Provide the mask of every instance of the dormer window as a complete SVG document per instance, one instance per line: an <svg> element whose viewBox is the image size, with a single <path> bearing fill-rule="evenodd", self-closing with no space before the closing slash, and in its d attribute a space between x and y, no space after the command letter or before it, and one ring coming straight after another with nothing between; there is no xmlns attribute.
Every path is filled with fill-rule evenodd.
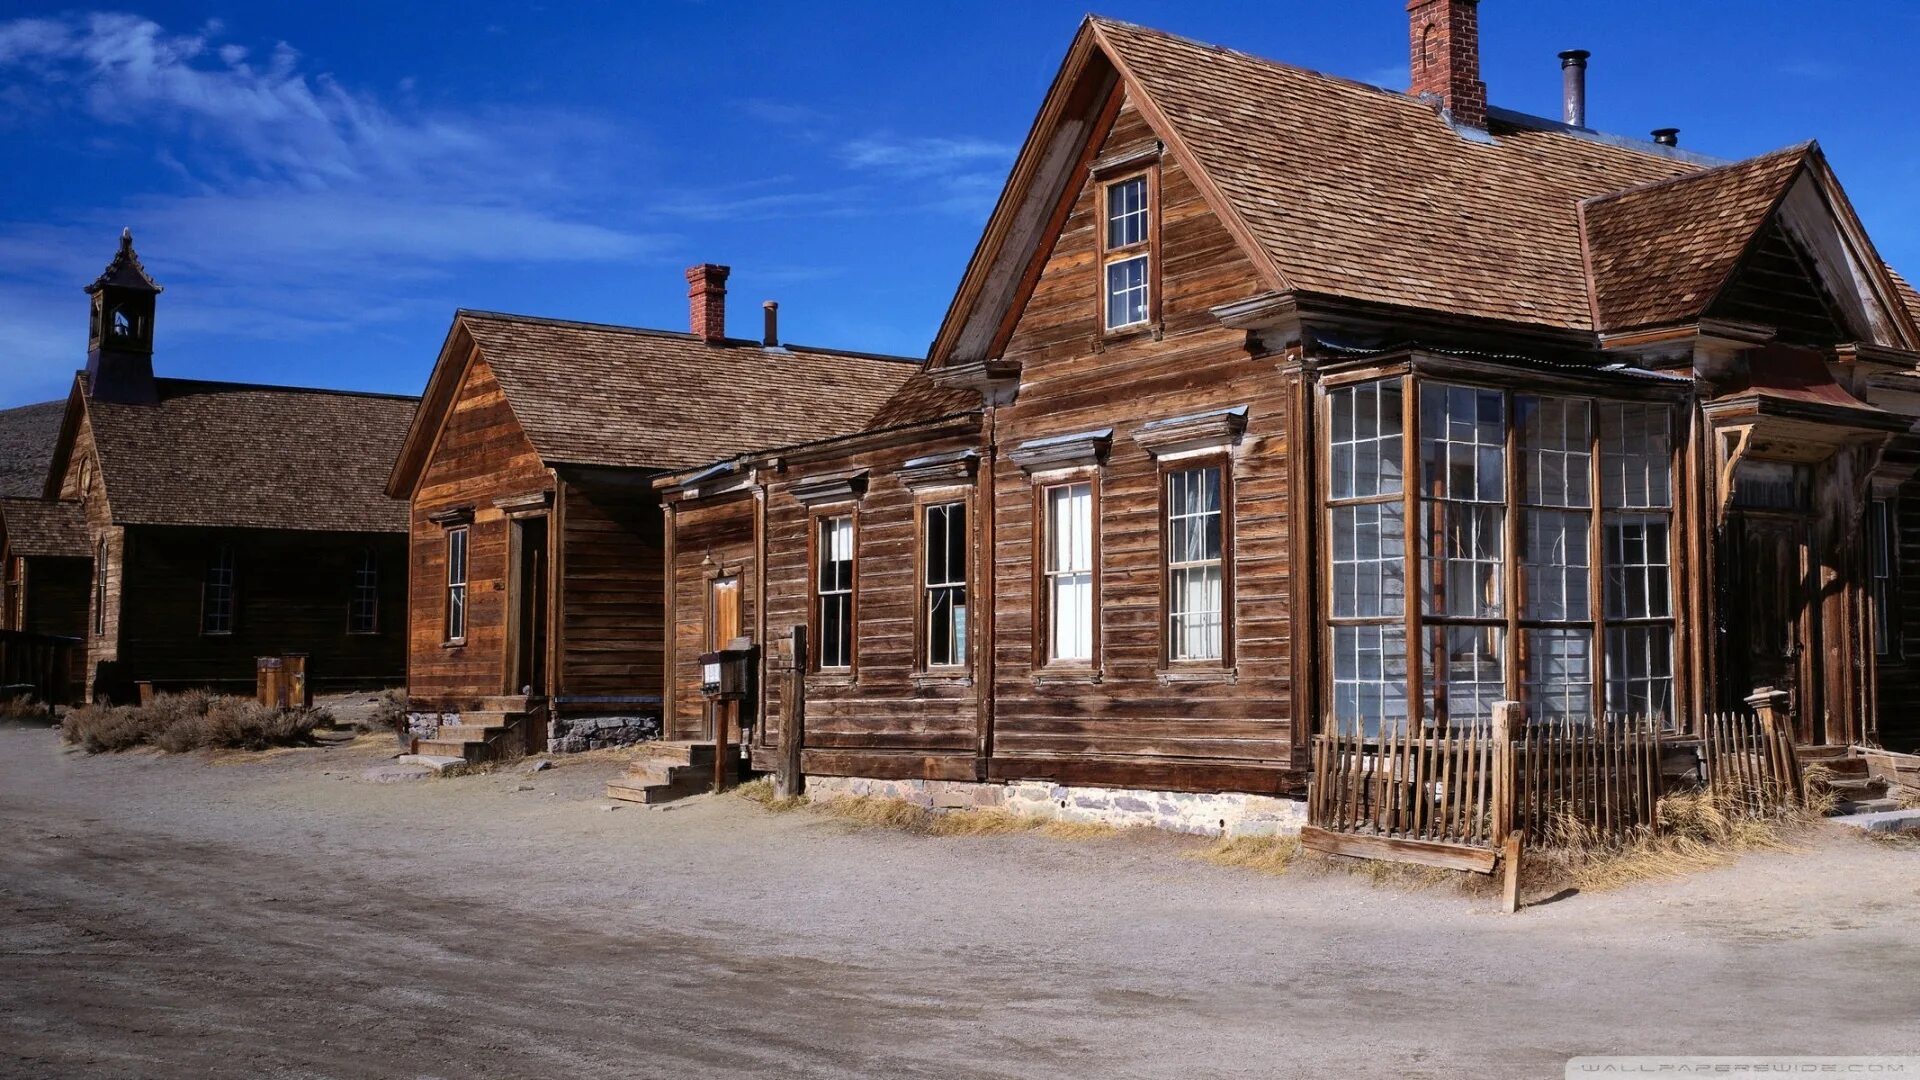
<svg viewBox="0 0 1920 1080"><path fill-rule="evenodd" d="M1151 187L1149 175L1142 173L1106 184L1103 188L1106 226L1103 232L1103 261L1105 276L1104 327L1109 332L1130 329L1147 324L1151 319Z"/></svg>

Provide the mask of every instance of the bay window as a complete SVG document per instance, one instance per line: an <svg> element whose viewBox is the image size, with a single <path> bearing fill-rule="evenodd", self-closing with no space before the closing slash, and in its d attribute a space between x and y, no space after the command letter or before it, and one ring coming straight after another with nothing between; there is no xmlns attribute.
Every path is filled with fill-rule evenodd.
<svg viewBox="0 0 1920 1080"><path fill-rule="evenodd" d="M1602 711L1669 718L1674 704L1670 407L1548 395L1396 377L1333 387L1326 392L1330 710L1339 730L1373 735L1397 729L1412 714L1431 726L1487 723L1496 700L1521 699L1532 717L1589 720ZM1418 595L1409 612L1406 582L1411 575ZM1416 471L1412 486L1402 480L1409 463Z"/></svg>

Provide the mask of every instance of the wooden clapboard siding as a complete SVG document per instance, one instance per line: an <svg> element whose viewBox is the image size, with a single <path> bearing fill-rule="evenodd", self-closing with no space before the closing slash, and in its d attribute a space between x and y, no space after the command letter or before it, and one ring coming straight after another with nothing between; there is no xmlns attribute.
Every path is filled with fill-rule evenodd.
<svg viewBox="0 0 1920 1080"><path fill-rule="evenodd" d="M416 708L456 708L475 699L506 692L510 521L494 500L554 491L555 481L517 421L486 360L473 356L454 404L440 432L412 501L408 617L408 693ZM446 527L432 519L436 514L462 508L472 509L468 554L468 608L466 644L448 645L445 632Z"/></svg>
<svg viewBox="0 0 1920 1080"><path fill-rule="evenodd" d="M966 424L960 432L920 438L794 466L770 486L766 523L768 625L772 634L784 636L792 626L809 624L812 599L811 534L817 514L855 513L855 674L830 673L811 675L807 686L806 766L810 771L893 778L976 779L981 707L977 672L980 643L980 525L974 481L913 491L900 481L899 468L913 458L982 448L979 434ZM919 530L922 505L954 501L968 503L970 664L961 671L926 672L921 663ZM793 485L820 473L865 470L868 484L858 503L807 507L792 496ZM767 752L776 746L781 723L778 694L769 694L757 746Z"/></svg>
<svg viewBox="0 0 1920 1080"><path fill-rule="evenodd" d="M710 649L708 619L710 582L724 574L737 574L741 580L741 627L757 627L758 574L756 565L755 526L759 506L753 493L744 491L715 503L677 506L673 515L672 576L672 607L674 612L671 711L665 726L668 738L699 738L706 734L706 705L701 693L700 655Z"/></svg>
<svg viewBox="0 0 1920 1080"><path fill-rule="evenodd" d="M257 657L307 653L309 677L319 685L371 687L400 682L404 675L406 540L398 534L329 534L260 529L209 529L161 526L131 526L126 529L116 659L108 667L118 700L133 681L150 681L161 687L213 686L241 690L253 684ZM203 634L203 585L211 555L224 547L234 551L235 615L232 634ZM362 553L371 550L378 561L381 596L378 630L371 634L349 634L349 602Z"/></svg>
<svg viewBox="0 0 1920 1080"><path fill-rule="evenodd" d="M84 639L87 631L87 616L91 584L91 559L54 556L24 558L18 628L33 633Z"/></svg>
<svg viewBox="0 0 1920 1080"><path fill-rule="evenodd" d="M664 592L661 513L645 473L633 473L630 481L564 476L560 496L562 525L558 545L564 560L559 590L560 635L557 697L600 699L573 703L584 709L625 705L656 707L662 690Z"/></svg>
<svg viewBox="0 0 1920 1080"><path fill-rule="evenodd" d="M1035 481L1009 461L995 469L998 542L994 557L997 623L992 774L1000 778L1048 777L1160 787L1278 790L1291 760L1292 627L1290 617L1290 498L1285 389L1272 360L1250 357L1243 334L1219 327L1209 308L1257 292L1255 271L1178 162L1168 153L1158 167L1160 330L1110 339L1102 331L1101 203L1096 183L1083 186L1007 344L1006 356L1023 363L1019 399L999 415L999 446L1104 427L1114 428L1111 452L1098 481L1098 680L1036 674ZM1160 465L1131 438L1144 423L1235 406L1248 407L1248 430L1232 454L1233 668L1217 676L1176 678L1163 672ZM1155 133L1131 103L1121 106L1100 155L1146 143Z"/></svg>

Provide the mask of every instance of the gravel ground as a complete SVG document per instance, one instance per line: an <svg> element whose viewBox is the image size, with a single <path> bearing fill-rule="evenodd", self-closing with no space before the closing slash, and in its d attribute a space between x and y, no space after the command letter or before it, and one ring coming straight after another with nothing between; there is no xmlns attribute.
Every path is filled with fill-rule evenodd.
<svg viewBox="0 0 1920 1080"><path fill-rule="evenodd" d="M606 754L548 769L389 785L358 779L393 751L383 740L238 758L86 757L62 749L48 730L0 728L0 1075L28 1077L1206 1077L1560 1077L1567 1056L1589 1053L1920 1053L1920 851L1837 835L1691 879L1545 903L1514 918L1452 891L1396 892L1348 875L1272 878L1192 862L1193 843L1172 837L1066 841L1037 836L931 839L861 829L812 813L773 815L731 796L610 812L599 788L620 766Z"/></svg>

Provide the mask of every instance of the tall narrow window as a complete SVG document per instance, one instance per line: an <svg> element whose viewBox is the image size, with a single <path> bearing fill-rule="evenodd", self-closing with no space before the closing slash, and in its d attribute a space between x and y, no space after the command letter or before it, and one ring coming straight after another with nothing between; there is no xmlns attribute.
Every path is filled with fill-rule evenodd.
<svg viewBox="0 0 1920 1080"><path fill-rule="evenodd" d="M965 503L954 502L925 507L923 540L924 582L924 654L927 667L957 667L967 663L967 543Z"/></svg>
<svg viewBox="0 0 1920 1080"><path fill-rule="evenodd" d="M1504 696L1504 535L1506 515L1505 400L1499 391L1432 383L1421 386L1421 597L1428 628L1424 648L1427 715L1439 722L1487 720L1494 702Z"/></svg>
<svg viewBox="0 0 1920 1080"><path fill-rule="evenodd" d="M1588 401L1520 395L1514 401L1520 454L1522 635L1520 657L1525 698L1535 718L1590 720L1593 714L1594 658L1591 592L1592 426Z"/></svg>
<svg viewBox="0 0 1920 1080"><path fill-rule="evenodd" d="M1403 386L1398 379L1341 388L1329 392L1329 508L1331 547L1331 639L1333 712L1339 730L1374 735L1403 727L1407 717L1406 563L1403 464Z"/></svg>
<svg viewBox="0 0 1920 1080"><path fill-rule="evenodd" d="M1105 327L1111 331L1143 324L1150 319L1150 295L1149 254L1151 227L1148 177L1141 175L1108 184L1104 189L1106 226L1104 233L1105 273Z"/></svg>
<svg viewBox="0 0 1920 1080"><path fill-rule="evenodd" d="M469 530L465 526L447 530L446 588L446 638L449 643L465 642L467 625L468 560Z"/></svg>
<svg viewBox="0 0 1920 1080"><path fill-rule="evenodd" d="M221 545L208 564L203 587L203 610L202 633L209 635L226 635L233 633L235 610L235 582L236 576L235 555L232 546Z"/></svg>
<svg viewBox="0 0 1920 1080"><path fill-rule="evenodd" d="M819 519L818 530L816 596L819 644L819 667L823 669L851 669L853 656L854 544L854 523L850 514Z"/></svg>
<svg viewBox="0 0 1920 1080"><path fill-rule="evenodd" d="M1887 656L1894 652L1896 637L1892 586L1897 543L1891 500L1877 497L1871 501L1869 511L1869 565L1871 597L1873 606L1874 643L1876 655Z"/></svg>
<svg viewBox="0 0 1920 1080"><path fill-rule="evenodd" d="M0 607L0 628L15 630L23 629L24 619L20 595L20 576L21 558L9 558L6 562L6 575L4 605Z"/></svg>
<svg viewBox="0 0 1920 1080"><path fill-rule="evenodd" d="M351 586L349 621L349 632L355 634L372 634L378 631L379 597L379 574L377 553L370 547L361 552L356 563Z"/></svg>
<svg viewBox="0 0 1920 1080"><path fill-rule="evenodd" d="M109 550L107 541L103 538L97 544L95 562L94 615L94 632L96 636L102 636L106 633L109 572L108 567L108 554Z"/></svg>
<svg viewBox="0 0 1920 1080"><path fill-rule="evenodd" d="M1667 408L1657 405L1610 403L1601 405L1602 487L1602 522L1606 637L1607 707L1611 712L1670 718L1673 704L1673 612L1671 592L1671 455Z"/></svg>
<svg viewBox="0 0 1920 1080"><path fill-rule="evenodd" d="M1223 474L1220 466L1213 465L1170 471L1166 476L1167 639L1169 661L1216 661L1224 658L1223 555Z"/></svg>
<svg viewBox="0 0 1920 1080"><path fill-rule="evenodd" d="M1093 538L1092 489L1090 483L1074 483L1045 488L1045 563L1048 659L1057 662L1090 662L1093 656L1094 599L1093 594Z"/></svg>

